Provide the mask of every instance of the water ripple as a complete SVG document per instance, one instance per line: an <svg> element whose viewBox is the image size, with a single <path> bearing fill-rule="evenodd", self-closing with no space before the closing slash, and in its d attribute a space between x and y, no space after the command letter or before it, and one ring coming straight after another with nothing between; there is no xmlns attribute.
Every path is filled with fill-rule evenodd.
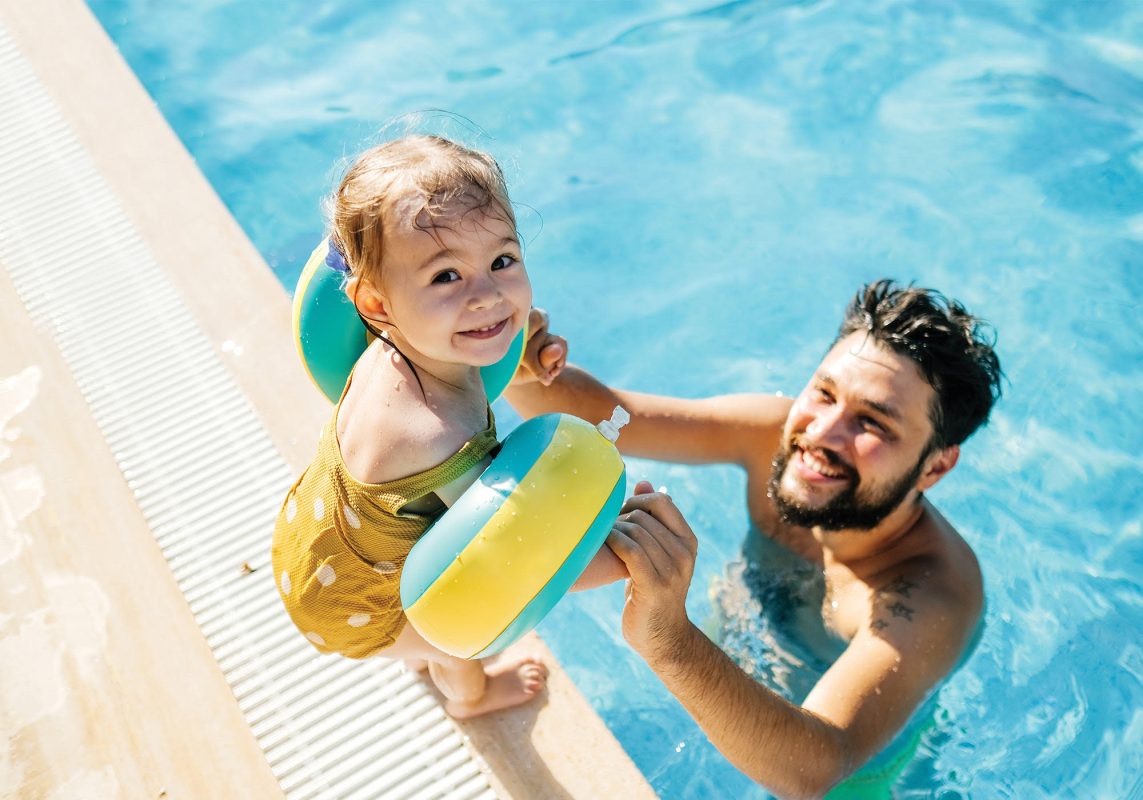
<svg viewBox="0 0 1143 800"><path fill-rule="evenodd" d="M551 59L548 64L554 65L605 53L610 50L620 48L638 48L655 46L677 38L691 38L723 32L733 31L739 33L741 27L750 23L757 18L790 8L811 7L821 4L827 0L786 0L782 2L751 0L735 0L706 9L669 16L629 26L605 43L568 53Z"/></svg>

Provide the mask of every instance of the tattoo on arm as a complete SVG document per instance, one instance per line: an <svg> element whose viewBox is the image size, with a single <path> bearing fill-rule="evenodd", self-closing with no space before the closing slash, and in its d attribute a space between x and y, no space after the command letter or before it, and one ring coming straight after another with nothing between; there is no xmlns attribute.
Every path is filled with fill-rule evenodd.
<svg viewBox="0 0 1143 800"><path fill-rule="evenodd" d="M902 618L912 622L913 609L898 601L888 607L893 617Z"/></svg>
<svg viewBox="0 0 1143 800"><path fill-rule="evenodd" d="M911 590L918 588L918 584L903 577L898 577L888 584L882 591L887 593L891 593L901 595L907 598L911 596L910 594Z"/></svg>
<svg viewBox="0 0 1143 800"><path fill-rule="evenodd" d="M870 627L875 631L881 631L890 627L890 622L895 619L909 622L913 621L914 608L904 603L901 598L910 598L912 591L919 588L919 584L900 575L878 592L878 601L874 603L873 613L874 617Z"/></svg>

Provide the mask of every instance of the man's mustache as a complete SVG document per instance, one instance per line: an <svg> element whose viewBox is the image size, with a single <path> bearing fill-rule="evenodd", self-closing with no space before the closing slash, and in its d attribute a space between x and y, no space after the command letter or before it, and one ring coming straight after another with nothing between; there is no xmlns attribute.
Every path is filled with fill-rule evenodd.
<svg viewBox="0 0 1143 800"><path fill-rule="evenodd" d="M844 471L850 479L856 479L858 475L856 468L847 462L837 453L827 448L821 447L809 441L802 434L793 434L787 447L788 454L792 452L794 448L810 452L816 456L828 462L831 467L838 468Z"/></svg>

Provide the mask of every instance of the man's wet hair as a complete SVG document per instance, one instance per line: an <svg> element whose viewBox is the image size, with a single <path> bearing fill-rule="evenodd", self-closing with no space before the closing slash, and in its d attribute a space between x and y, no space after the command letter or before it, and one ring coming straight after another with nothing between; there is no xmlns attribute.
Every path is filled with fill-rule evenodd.
<svg viewBox="0 0 1143 800"><path fill-rule="evenodd" d="M932 289L900 285L888 278L865 285L855 296L847 308L836 342L856 332L866 332L873 340L914 361L936 393L929 413L935 431L929 450L961 444L986 422L994 404L1001 394L1002 371L995 349L996 337L994 329L985 321L968 313L963 305Z"/></svg>

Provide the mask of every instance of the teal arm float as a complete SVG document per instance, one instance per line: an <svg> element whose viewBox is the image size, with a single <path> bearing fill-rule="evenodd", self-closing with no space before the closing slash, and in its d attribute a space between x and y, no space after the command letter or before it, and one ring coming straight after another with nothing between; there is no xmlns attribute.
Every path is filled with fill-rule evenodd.
<svg viewBox="0 0 1143 800"><path fill-rule="evenodd" d="M354 306L342 289L349 272L339 252L325 239L314 249L301 274L293 297L292 324L296 347L309 377L331 402L337 403L352 368L369 343L368 333ZM500 361L480 369L489 403L498 398L510 383L522 358L527 338L527 325L514 338L506 355Z"/></svg>

